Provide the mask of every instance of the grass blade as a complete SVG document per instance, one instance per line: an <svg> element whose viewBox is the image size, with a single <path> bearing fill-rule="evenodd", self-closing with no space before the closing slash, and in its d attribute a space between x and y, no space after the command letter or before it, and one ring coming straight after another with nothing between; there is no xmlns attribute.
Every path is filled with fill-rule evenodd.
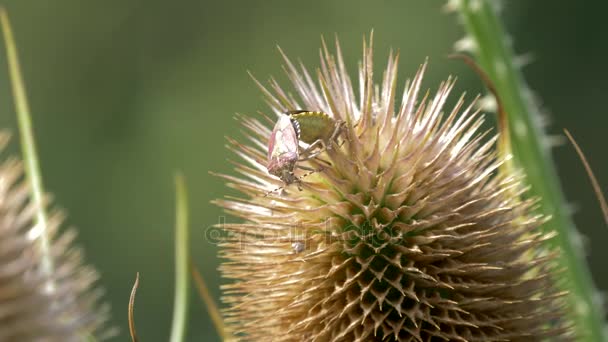
<svg viewBox="0 0 608 342"><path fill-rule="evenodd" d="M224 341L228 341L229 334L225 326L219 310L209 291L205 281L201 274L193 264L191 270L192 276L200 297L204 303L211 318L218 334Z"/></svg>
<svg viewBox="0 0 608 342"><path fill-rule="evenodd" d="M175 284L174 307L172 327L170 341L173 342L179 342L184 341L186 331L188 308L189 286L189 243L188 220L188 207L186 187L184 179L180 172L175 175L176 197L176 212L175 235Z"/></svg>
<svg viewBox="0 0 608 342"><path fill-rule="evenodd" d="M25 171L27 179L30 184L31 197L36 209L36 223L40 232L40 247L43 258L41 262L41 266L44 272L52 275L54 267L52 258L50 252L50 239L48 235L48 219L44 203L44 191L37 153L29 107L19 61L18 54L11 26L7 12L4 8L0 8L0 23L3 33L6 46L6 52L12 91L18 122L22 152L25 165ZM54 286L49 286L52 291Z"/></svg>

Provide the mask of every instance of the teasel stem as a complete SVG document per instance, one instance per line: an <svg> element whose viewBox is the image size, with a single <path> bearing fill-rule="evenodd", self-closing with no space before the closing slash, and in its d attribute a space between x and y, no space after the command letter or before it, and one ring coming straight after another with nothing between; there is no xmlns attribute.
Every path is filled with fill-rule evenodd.
<svg viewBox="0 0 608 342"><path fill-rule="evenodd" d="M503 100L504 107L509 116L508 125L510 131L514 161L515 165L523 169L531 186L531 195L541 197L539 212L552 217L551 224L559 234L551 243L556 244L562 252L560 259L566 281L564 285L570 293L571 312L574 317L576 334L587 341L607 341L608 337L604 331L603 312L598 302L593 299L598 298L580 243L580 237L565 206L565 199L548 149L543 143L544 133L538 123L539 112L529 97L529 92L520 71L514 63L514 53L509 45L503 28L491 3L485 0L460 0L449 3L460 13L467 34L468 44L462 44L470 47L478 62L490 77Z"/></svg>
<svg viewBox="0 0 608 342"><path fill-rule="evenodd" d="M188 312L189 286L189 254L188 209L188 203L186 187L184 177L178 172L175 176L176 198L175 249L175 285L174 308L170 342L180 342L185 340Z"/></svg>
<svg viewBox="0 0 608 342"><path fill-rule="evenodd" d="M28 101L19 62L17 50L8 15L4 7L0 7L0 23L3 32L6 48L6 53L12 90L18 122L22 152L25 165L25 173L31 187L31 194L32 200L36 208L36 224L38 228L40 236L39 240L42 253L41 265L43 272L49 275L53 273L54 267L52 257L50 251L50 239L48 233L48 219L44 203L44 190L37 153L30 112ZM50 290L54 290L51 282Z"/></svg>

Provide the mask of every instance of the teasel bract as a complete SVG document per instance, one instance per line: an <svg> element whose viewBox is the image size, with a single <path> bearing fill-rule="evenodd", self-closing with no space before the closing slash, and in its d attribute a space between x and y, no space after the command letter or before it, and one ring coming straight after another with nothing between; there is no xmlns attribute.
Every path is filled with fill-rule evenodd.
<svg viewBox="0 0 608 342"><path fill-rule="evenodd" d="M428 63L422 65L411 82L407 82L399 104L396 94L398 54L390 53L381 84L374 85L371 42L363 45L363 59L359 66L358 96L352 86L338 42L334 56L323 42L317 83L303 65L295 66L284 54L285 68L297 96L293 96L272 78L268 89L258 82L274 115L301 108L328 113L334 120L346 123L335 147L299 164L318 170L301 179L302 192L293 185L272 192L283 183L266 171L267 142L271 134L272 119L240 116L247 140L240 142L229 138L229 148L244 160L235 164L239 176L223 175L229 186L243 193L241 197L227 197L215 203L245 222L220 224L228 234L220 246L223 259L220 270L229 283L223 286L226 322L237 339L256 341L525 341L571 339L564 298L556 283L556 254L544 243L554 235L539 228L549 220L533 213L537 199L525 199L525 179L518 171L503 172L504 157L495 152L496 135L491 131L479 132L485 117L462 97L451 110L444 107L455 80L449 78L440 85L435 95L421 94L421 82Z"/></svg>
<svg viewBox="0 0 608 342"><path fill-rule="evenodd" d="M98 274L92 267L83 265L81 250L73 246L75 230L58 231L64 219L64 215L59 209L50 212L47 228L50 239L50 255L44 256L40 247L41 227L35 223L37 210L31 199L30 188L23 175L23 167L21 161L15 158L4 159L0 164L0 341L84 341L94 336L98 341L116 333L106 325L109 315L109 306L99 303L102 292L97 285ZM42 259L46 257L50 257L54 266L52 273L44 268ZM8 134L3 131L0 135L0 149L3 150L8 140Z"/></svg>

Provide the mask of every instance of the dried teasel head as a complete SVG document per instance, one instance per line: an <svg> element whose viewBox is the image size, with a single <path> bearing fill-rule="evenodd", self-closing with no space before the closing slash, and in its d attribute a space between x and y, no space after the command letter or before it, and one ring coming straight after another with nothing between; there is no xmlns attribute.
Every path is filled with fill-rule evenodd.
<svg viewBox="0 0 608 342"><path fill-rule="evenodd" d="M565 298L556 285L556 253L543 243L553 236L539 228L547 219L532 214L536 201L521 199L525 193L522 177L502 172L494 145L496 138L490 132L478 133L484 118L461 98L451 110L444 107L454 82L451 78L441 84L434 96L419 94L426 64L422 65L411 82L407 83L400 103L396 100L398 55L390 54L381 85L374 85L372 75L372 49L364 44L363 60L359 69L359 93L357 97L337 43L336 57L323 45L317 84L303 66L295 67L285 56L286 70L298 97L294 97L272 80L269 90L260 85L273 112L278 115L297 108L325 112L345 126L333 148L298 164L318 170L301 180L302 192L292 185L263 196L283 183L266 172L265 157L273 120L242 117L248 140L242 143L230 139L231 149L245 161L235 164L239 176L222 176L243 195L215 201L219 206L245 222L222 224L228 236L221 246L221 273L232 282L223 287L227 323L238 338L255 341L442 341L524 341L569 339L569 322L564 313ZM296 177L304 174L296 169Z"/></svg>
<svg viewBox="0 0 608 342"><path fill-rule="evenodd" d="M75 232L70 230L60 234L58 230L63 220L63 215L60 211L51 212L48 224L50 242L50 255L55 269L50 275L43 266L43 257L40 246L40 230L35 223L37 211L30 199L30 190L23 178L23 171L21 162L15 159L9 159L0 163L0 341L82 341L94 336L99 340L115 333L105 327L109 312L109 308L98 303L102 292L96 288L97 272L90 267L82 265L82 251L73 247ZM4 148L8 139L3 132L0 136L0 149Z"/></svg>

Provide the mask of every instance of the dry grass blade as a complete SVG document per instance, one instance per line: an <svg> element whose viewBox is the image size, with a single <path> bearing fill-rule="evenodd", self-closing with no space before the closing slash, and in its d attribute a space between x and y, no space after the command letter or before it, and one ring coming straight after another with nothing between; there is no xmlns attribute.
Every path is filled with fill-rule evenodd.
<svg viewBox="0 0 608 342"><path fill-rule="evenodd" d="M136 294L139 284L139 272L137 272L135 282L134 282L130 296L128 310L128 318L129 330L131 337L132 342L137 342L138 340L134 319L134 310L135 298Z"/></svg>
<svg viewBox="0 0 608 342"><path fill-rule="evenodd" d="M208 288L202 276L198 270L191 261L191 273L196 287L200 297L205 305L215 327L218 334L223 340L227 340L228 334L219 310L217 306L209 292Z"/></svg>
<svg viewBox="0 0 608 342"><path fill-rule="evenodd" d="M588 176L591 182L596 196L600 205L604 217L604 221L608 226L608 205L602 191L598 181L594 174L590 165L581 149L573 137L567 129L564 129L564 133L572 144L576 151L584 166Z"/></svg>

